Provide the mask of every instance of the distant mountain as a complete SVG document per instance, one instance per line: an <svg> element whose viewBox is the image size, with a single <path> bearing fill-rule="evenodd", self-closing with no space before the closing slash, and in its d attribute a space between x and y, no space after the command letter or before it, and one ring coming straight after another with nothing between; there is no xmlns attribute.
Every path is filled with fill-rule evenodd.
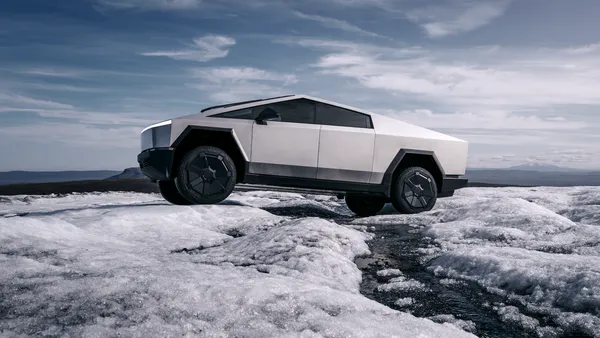
<svg viewBox="0 0 600 338"><path fill-rule="evenodd" d="M157 185L148 180L136 179L121 179L107 180L92 180L65 182L35 183L3 185L0 186L0 203L2 200L2 196L17 195L38 195L59 194L80 193L118 191L148 193L158 193Z"/></svg>
<svg viewBox="0 0 600 338"><path fill-rule="evenodd" d="M600 186L600 171L580 171L576 170L570 171L548 170L544 171L536 171L529 169L514 169L507 168L503 169L467 169L466 174L467 178L472 182L495 184L517 185L530 186Z"/></svg>
<svg viewBox="0 0 600 338"><path fill-rule="evenodd" d="M16 184L21 183L36 183L59 182L73 181L96 180L104 179L111 176L119 173L119 171L105 170L97 170L95 171L16 171L0 172L0 185Z"/></svg>
<svg viewBox="0 0 600 338"><path fill-rule="evenodd" d="M504 168L469 168L469 170L516 170L525 171L546 172L589 172L593 170L589 170L574 168L569 168L548 164L522 164L518 165Z"/></svg>
<svg viewBox="0 0 600 338"><path fill-rule="evenodd" d="M520 165L515 167L493 169L479 168L467 168L466 175L471 184L498 185L537 186L600 186L600 171L594 171L565 168L549 165ZM0 172L0 185L35 183L69 182L99 180L120 180L143 179L147 178L138 167L125 168L122 172L109 170L87 171L44 171L20 171Z"/></svg>
<svg viewBox="0 0 600 338"><path fill-rule="evenodd" d="M116 175L106 178L111 180L118 179L146 179L147 177L142 173L140 168L138 167L130 167L132 168L127 168L122 172Z"/></svg>
<svg viewBox="0 0 600 338"><path fill-rule="evenodd" d="M525 170L529 171L548 172L579 172L590 171L588 170L562 167L554 165L546 164L523 164L515 166L507 168L510 170Z"/></svg>

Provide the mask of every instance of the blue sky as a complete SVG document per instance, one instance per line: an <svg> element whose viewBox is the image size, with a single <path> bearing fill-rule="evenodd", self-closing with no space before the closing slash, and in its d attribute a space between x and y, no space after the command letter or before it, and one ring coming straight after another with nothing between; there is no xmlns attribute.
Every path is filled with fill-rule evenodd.
<svg viewBox="0 0 600 338"><path fill-rule="evenodd" d="M207 106L231 101L293 93L304 93L382 113L471 141L469 163L470 167L502 167L531 162L600 170L600 20L600 2L593 0L444 0L270 0L243 1L237 0L4 0L0 6L0 109L0 170L120 169L136 165L140 131L148 124L198 111Z"/></svg>

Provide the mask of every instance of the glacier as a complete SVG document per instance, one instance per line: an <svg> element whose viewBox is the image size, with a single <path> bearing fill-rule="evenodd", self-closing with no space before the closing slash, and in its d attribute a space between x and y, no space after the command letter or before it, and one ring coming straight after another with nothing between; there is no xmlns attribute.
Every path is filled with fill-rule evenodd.
<svg viewBox="0 0 600 338"><path fill-rule="evenodd" d="M353 260L371 253L367 244L373 235L367 229L383 224L409 224L425 238L431 238L437 245L422 252L422 260L432 273L447 282L473 281L489 292L505 298L506 304L494 305L499 317L548 338L567 332L580 332L600 338L600 190L596 187L537 187L533 188L464 188L449 198L440 199L432 211L414 215L398 215L389 206L377 217L355 218L335 197L264 191L237 192L216 206L174 206L163 201L159 195L132 193L92 193L55 196L0 196L0 335L19 337L46 335L89 337L122 335L136 337L172 336L241 337L473 337L473 323L462 322L450 315L433 318L419 318L368 299L360 293L361 272ZM405 279L399 269L386 269L377 274L394 278L382 290L418 286L418 282ZM320 217L268 212L292 206L315 211ZM398 299L400 307L420 302L418 298ZM538 321L533 314L552 318L553 326Z"/></svg>

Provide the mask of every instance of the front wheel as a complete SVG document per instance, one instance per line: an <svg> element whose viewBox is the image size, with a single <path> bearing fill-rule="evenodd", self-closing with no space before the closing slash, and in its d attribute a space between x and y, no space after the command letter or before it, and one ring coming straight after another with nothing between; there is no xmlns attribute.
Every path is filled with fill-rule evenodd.
<svg viewBox="0 0 600 338"><path fill-rule="evenodd" d="M384 197L377 196L373 196L357 194L347 194L345 197L345 201L349 209L359 217L366 217L375 215L382 210L386 202Z"/></svg>
<svg viewBox="0 0 600 338"><path fill-rule="evenodd" d="M194 204L216 204L226 199L232 192L236 183L237 173L235 165L232 159L226 152L219 148L212 146L200 146L186 153L180 162L176 173L175 184L182 196Z"/></svg>
<svg viewBox="0 0 600 338"><path fill-rule="evenodd" d="M430 172L423 168L419 167L411 167L401 171L394 181L392 187L392 203L396 210L402 213L409 214L414 214L431 210L435 205L437 198L437 186L434 178Z"/></svg>

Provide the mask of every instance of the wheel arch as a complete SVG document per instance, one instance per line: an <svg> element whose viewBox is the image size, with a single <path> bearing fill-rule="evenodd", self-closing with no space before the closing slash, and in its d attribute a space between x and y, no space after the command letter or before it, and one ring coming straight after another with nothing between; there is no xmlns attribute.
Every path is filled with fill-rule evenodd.
<svg viewBox="0 0 600 338"><path fill-rule="evenodd" d="M173 162L172 173L177 172L179 164L185 153L199 146L214 146L223 149L233 160L236 166L237 172L237 182L243 182L248 160L248 158L241 145L233 128L225 128L202 126L187 126L184 130L173 143L171 147L175 148Z"/></svg>
<svg viewBox="0 0 600 338"><path fill-rule="evenodd" d="M391 185L395 177L404 169L414 166L419 166L429 171L434 177L436 184L438 194L442 191L442 186L445 173L441 165L434 152L430 151L411 149L400 149L392 161L384 174L383 181L385 188L385 196L391 196Z"/></svg>

